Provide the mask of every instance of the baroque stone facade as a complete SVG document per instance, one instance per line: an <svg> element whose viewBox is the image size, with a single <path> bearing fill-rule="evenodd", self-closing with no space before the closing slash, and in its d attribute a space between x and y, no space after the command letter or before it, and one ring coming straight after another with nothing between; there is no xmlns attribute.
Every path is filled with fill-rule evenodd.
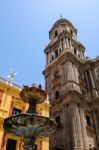
<svg viewBox="0 0 99 150"><path fill-rule="evenodd" d="M90 59L84 56L85 48L77 39L77 31L70 21L65 19L61 18L54 24L49 32L50 44L45 48L46 60L46 66L44 72L45 80L45 84L46 90L49 95L50 102L52 106L51 105L50 115L55 119L58 124L58 130L51 136L50 141L50 150L99 150L99 58L93 59L95 60Z"/></svg>

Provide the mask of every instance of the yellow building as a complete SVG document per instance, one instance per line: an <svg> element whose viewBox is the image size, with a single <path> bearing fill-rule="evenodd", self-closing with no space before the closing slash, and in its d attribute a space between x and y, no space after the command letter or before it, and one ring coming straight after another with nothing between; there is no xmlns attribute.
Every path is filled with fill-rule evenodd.
<svg viewBox="0 0 99 150"><path fill-rule="evenodd" d="M6 133L3 128L3 123L4 119L12 115L18 114L22 112L25 112L28 108L28 104L27 104L22 101L21 100L19 94L20 96L21 87L13 83L10 83L6 80L0 77L0 150L22 150L23 144L23 139L13 135L9 134ZM37 139L35 146L35 150L49 150L49 139L47 138L40 138L42 139ZM43 103L38 105L37 106L37 110L38 114L45 116L49 116L49 104L46 102Z"/></svg>

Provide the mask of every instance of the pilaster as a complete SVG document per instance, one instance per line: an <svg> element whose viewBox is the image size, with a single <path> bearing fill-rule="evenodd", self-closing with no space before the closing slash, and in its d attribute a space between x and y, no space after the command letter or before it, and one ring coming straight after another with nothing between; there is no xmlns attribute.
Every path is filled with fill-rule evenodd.
<svg viewBox="0 0 99 150"><path fill-rule="evenodd" d="M82 131L81 127L80 116L78 106L77 104L72 103L71 105L70 103L69 110L71 112L68 112L72 115L70 117L72 125L72 135L73 145L73 149L78 150L79 149L84 150L83 139Z"/></svg>
<svg viewBox="0 0 99 150"><path fill-rule="evenodd" d="M97 119L98 121L98 117L95 111L93 111L93 118L95 127L96 133L96 137L98 148L99 146L99 125Z"/></svg>
<svg viewBox="0 0 99 150"><path fill-rule="evenodd" d="M81 123L82 133L83 138L84 150L89 150L88 136L87 135L86 123L84 111L84 109L81 105L79 108L80 114Z"/></svg>

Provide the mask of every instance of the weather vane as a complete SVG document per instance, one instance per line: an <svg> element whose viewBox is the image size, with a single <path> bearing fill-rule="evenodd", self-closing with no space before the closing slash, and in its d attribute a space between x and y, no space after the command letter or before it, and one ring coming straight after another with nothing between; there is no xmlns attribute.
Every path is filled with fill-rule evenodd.
<svg viewBox="0 0 99 150"><path fill-rule="evenodd" d="M10 72L7 77L8 81L11 82L13 81L17 73L18 72L14 72L11 67Z"/></svg>

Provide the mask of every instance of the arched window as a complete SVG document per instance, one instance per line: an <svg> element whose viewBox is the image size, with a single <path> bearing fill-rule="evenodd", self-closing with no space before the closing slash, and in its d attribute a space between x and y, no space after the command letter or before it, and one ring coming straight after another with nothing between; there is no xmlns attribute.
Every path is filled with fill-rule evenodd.
<svg viewBox="0 0 99 150"><path fill-rule="evenodd" d="M55 58L58 57L58 49L56 49L55 52Z"/></svg>
<svg viewBox="0 0 99 150"><path fill-rule="evenodd" d="M54 56L52 54L52 62L54 60Z"/></svg>
<svg viewBox="0 0 99 150"><path fill-rule="evenodd" d="M68 40L69 48L71 48L71 40L68 36Z"/></svg>
<svg viewBox="0 0 99 150"><path fill-rule="evenodd" d="M57 29L54 34L54 38L56 38L58 35Z"/></svg>
<svg viewBox="0 0 99 150"><path fill-rule="evenodd" d="M57 127L61 127L61 118L62 117L58 116L55 118L56 124L57 122Z"/></svg>
<svg viewBox="0 0 99 150"><path fill-rule="evenodd" d="M73 35L73 31L71 29L70 31L71 35Z"/></svg>
<svg viewBox="0 0 99 150"><path fill-rule="evenodd" d="M74 54L77 55L77 51L78 50L74 49Z"/></svg>
<svg viewBox="0 0 99 150"><path fill-rule="evenodd" d="M60 94L59 95L59 91L56 91L55 96L56 101L58 99Z"/></svg>
<svg viewBox="0 0 99 150"><path fill-rule="evenodd" d="M59 50L59 53L61 53L61 47Z"/></svg>

